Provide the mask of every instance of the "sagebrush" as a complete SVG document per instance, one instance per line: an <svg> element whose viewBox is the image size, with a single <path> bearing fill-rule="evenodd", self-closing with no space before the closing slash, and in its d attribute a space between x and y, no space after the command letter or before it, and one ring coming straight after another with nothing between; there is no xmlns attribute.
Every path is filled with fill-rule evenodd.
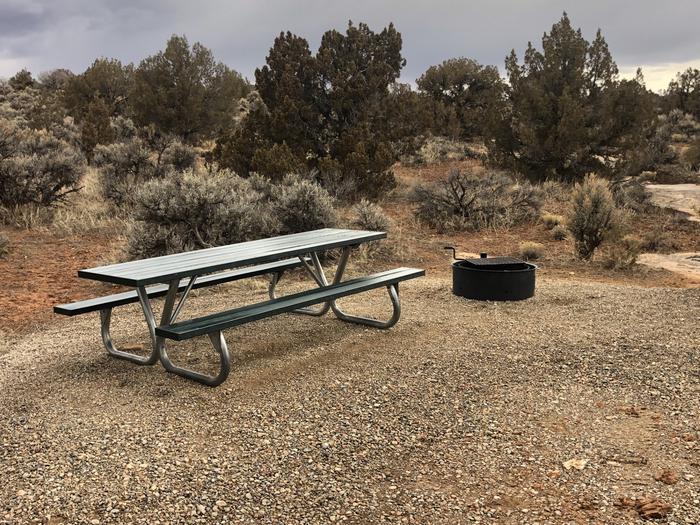
<svg viewBox="0 0 700 525"><path fill-rule="evenodd" d="M582 259L587 260L591 258L594 252L604 241L619 231L621 224L621 217L617 208L608 182L594 175L588 174L582 183L576 185L573 191L567 225L575 242L575 248L577 256Z"/></svg>
<svg viewBox="0 0 700 525"><path fill-rule="evenodd" d="M412 199L417 205L416 215L430 226L442 231L473 229L505 227L533 219L541 206L540 191L528 182L519 182L505 173L494 171L472 169L468 171L454 170L446 180L428 185L420 185L415 188Z"/></svg>

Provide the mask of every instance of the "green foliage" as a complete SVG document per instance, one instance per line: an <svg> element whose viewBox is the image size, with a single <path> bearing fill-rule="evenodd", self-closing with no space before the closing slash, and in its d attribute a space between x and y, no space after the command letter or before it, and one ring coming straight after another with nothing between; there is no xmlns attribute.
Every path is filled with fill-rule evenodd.
<svg viewBox="0 0 700 525"><path fill-rule="evenodd" d="M236 102L249 91L248 83L236 72L231 70L221 62L216 62L211 51L198 42L191 46L185 37L173 35L168 41L165 50L143 60L135 71L133 87L130 94L130 103L136 123L143 126L153 125L163 133L176 135L188 142L211 137L231 122Z"/></svg>
<svg viewBox="0 0 700 525"><path fill-rule="evenodd" d="M542 38L542 52L529 45L520 65L514 50L506 59L506 68L509 78L508 105L501 107L490 117L491 147L493 155L499 162L515 168L535 180L559 179L578 180L587 172L609 169L606 160L635 150L654 122L653 101L644 84L640 72L634 80L619 80L617 67L610 54L605 40L599 30L593 42L586 41L579 30L574 30L566 14Z"/></svg>
<svg viewBox="0 0 700 525"><path fill-rule="evenodd" d="M254 170L253 160L268 165L272 145L286 145L285 156L305 163L308 168L338 174L351 181L356 193L376 197L394 186L393 175L389 168L398 157L392 143L412 127L399 106L392 104L392 87L405 62L401 54L401 36L392 25L375 34L366 24L354 25L350 23L344 35L332 29L324 34L318 52L313 56L306 40L288 32L277 37L266 60L266 65L256 71L256 87L262 102L246 114L237 128L222 134L217 142L216 152L220 164L246 176ZM402 126L394 127L386 117L387 113L402 115ZM410 98L405 89L398 89L396 97Z"/></svg>
<svg viewBox="0 0 700 525"><path fill-rule="evenodd" d="M567 226L575 241L575 248L577 256L582 259L587 260L591 258L594 252L604 241L618 232L621 226L621 217L616 207L608 182L591 174L586 176L582 183L576 185L572 193L571 206L567 220Z"/></svg>
<svg viewBox="0 0 700 525"><path fill-rule="evenodd" d="M502 104L505 86L495 66L483 66L474 60L466 58L453 58L435 66L431 66L417 81L418 88L432 100L432 133L446 135L445 129L449 130L456 118L459 128L459 136L464 139L483 135L488 116L498 105Z"/></svg>
<svg viewBox="0 0 700 525"><path fill-rule="evenodd" d="M84 170L84 162L82 156L72 147L46 130L35 130L21 125L21 121L0 119L0 206L7 207L29 204L44 206L50 206L63 199L70 193L79 190L79 182Z"/></svg>
<svg viewBox="0 0 700 525"><path fill-rule="evenodd" d="M133 68L132 64L124 65L118 60L101 58L95 60L83 73L73 76L68 79L65 87L64 102L69 113L79 123L89 116L94 107L95 102L99 100L109 117L126 113L128 96L133 82Z"/></svg>
<svg viewBox="0 0 700 525"><path fill-rule="evenodd" d="M541 206L539 190L527 182L519 183L504 173L491 171L456 171L451 172L447 180L429 185L420 185L415 188L412 199L417 205L416 215L430 226L442 231L504 227L533 219Z"/></svg>
<svg viewBox="0 0 700 525"><path fill-rule="evenodd" d="M64 91L69 82L75 75L69 70L60 68L49 71L40 74L38 80L42 88L51 91Z"/></svg>
<svg viewBox="0 0 700 525"><path fill-rule="evenodd" d="M304 170L305 164L295 156L285 142L281 144L274 144L268 148L260 148L256 150L251 163L252 169L257 173L268 178L279 181L287 174L294 173L298 173Z"/></svg>
<svg viewBox="0 0 700 525"><path fill-rule="evenodd" d="M31 73L26 69L22 69L9 79L9 85L14 89L18 91L35 86L35 82L33 78Z"/></svg>
<svg viewBox="0 0 700 525"><path fill-rule="evenodd" d="M677 74L677 78L670 82L666 94L667 105L671 108L675 108L685 113L689 113L700 119L700 70L693 68L689 68L685 71Z"/></svg>
<svg viewBox="0 0 700 525"><path fill-rule="evenodd" d="M287 175L279 188L280 193L274 203L275 213L282 225L281 233L295 233L335 226L338 221L333 199L326 190L314 182L297 175Z"/></svg>

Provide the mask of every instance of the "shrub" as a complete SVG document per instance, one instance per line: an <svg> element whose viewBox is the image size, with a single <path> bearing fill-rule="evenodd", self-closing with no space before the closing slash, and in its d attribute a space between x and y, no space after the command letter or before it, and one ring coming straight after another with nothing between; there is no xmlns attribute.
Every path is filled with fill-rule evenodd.
<svg viewBox="0 0 700 525"><path fill-rule="evenodd" d="M569 202L571 191L570 185L563 182L550 179L539 184L539 187L544 198L553 200L554 201L562 203Z"/></svg>
<svg viewBox="0 0 700 525"><path fill-rule="evenodd" d="M135 215L137 222L129 236L128 253L131 258L141 258L268 237L279 232L281 226L278 220L272 215L266 197L251 186L250 182L225 170L206 175L189 170L166 178L152 180L146 183L136 195Z"/></svg>
<svg viewBox="0 0 700 525"><path fill-rule="evenodd" d="M129 140L108 145L98 145L94 151L94 162L97 167L101 168L103 181L104 196L119 206L133 204L134 193L133 189L156 175L156 166L151 157L151 152L140 138L133 138Z"/></svg>
<svg viewBox="0 0 700 525"><path fill-rule="evenodd" d="M0 232L0 259L5 259L10 252L10 241L8 236L4 232Z"/></svg>
<svg viewBox="0 0 700 525"><path fill-rule="evenodd" d="M335 226L338 220L337 213L334 207L334 200L327 191L318 184L311 180L303 178L297 175L287 175L283 180L281 186L278 187L279 195L274 204L274 208L279 221L282 225L282 233L294 233Z"/></svg>
<svg viewBox="0 0 700 525"><path fill-rule="evenodd" d="M621 238L610 247L603 262L604 267L611 269L626 269L636 264L637 258L641 252L642 242L638 238L628 235Z"/></svg>
<svg viewBox="0 0 700 525"><path fill-rule="evenodd" d="M564 226L560 224L551 229L551 233L553 238L558 241L565 240L568 236L568 229Z"/></svg>
<svg viewBox="0 0 700 525"><path fill-rule="evenodd" d="M541 218L546 228L550 230L557 226L561 225L564 221L564 217L557 215L547 213L543 213Z"/></svg>
<svg viewBox="0 0 700 525"><path fill-rule="evenodd" d="M390 227L390 221L380 206L376 205L365 199L363 199L352 208L355 215L353 225L364 230L375 231L387 231Z"/></svg>
<svg viewBox="0 0 700 525"><path fill-rule="evenodd" d="M352 209L354 216L352 224L353 226L363 230L376 231L388 231L392 225L390 220L384 212L381 207L365 199L363 199L355 205ZM370 258L391 259L396 253L397 249L396 240L392 234L391 239L387 240L373 241L365 244L360 247L360 257Z"/></svg>
<svg viewBox="0 0 700 525"><path fill-rule="evenodd" d="M272 145L270 148L261 148L256 151L252 159L251 164L253 170L258 173L273 180L279 181L286 175L292 173L298 173L304 170L304 163L299 160L285 143Z"/></svg>
<svg viewBox="0 0 700 525"><path fill-rule="evenodd" d="M427 164L452 160L464 160L470 156L467 144L463 142L445 137L437 136L429 136L424 142L417 153L418 162Z"/></svg>
<svg viewBox="0 0 700 525"><path fill-rule="evenodd" d="M667 165L661 166L656 170L655 182L661 184L673 184L696 183L698 180L698 175L689 170L686 166L675 165Z"/></svg>
<svg viewBox="0 0 700 525"><path fill-rule="evenodd" d="M182 143L178 140L166 137L150 135L145 131L148 141L134 135L122 141L107 145L100 145L95 148L94 163L102 171L104 195L118 206L132 206L134 197L133 188L151 179L163 176L174 170L181 171L193 168L196 162L196 153L193 147ZM130 127L122 121L118 126L122 135L129 137Z"/></svg>
<svg viewBox="0 0 700 525"><path fill-rule="evenodd" d="M575 186L572 196L572 202L567 221L568 227L575 241L575 249L578 257L585 260L590 259L596 249L606 239L616 232L620 226L621 219L615 204L608 182L591 174L586 176L583 182Z"/></svg>
<svg viewBox="0 0 700 525"><path fill-rule="evenodd" d="M700 138L693 141L685 151L682 156L683 162L687 164L689 168L696 171L700 170Z"/></svg>
<svg viewBox="0 0 700 525"><path fill-rule="evenodd" d="M79 182L84 170L84 161L82 156L67 143L57 138L49 132L23 128L15 122L2 119L0 123L0 206L6 207L29 204L44 206L50 206L63 199L69 194L79 189Z"/></svg>
<svg viewBox="0 0 700 525"><path fill-rule="evenodd" d="M452 172L446 181L426 186L420 185L415 188L412 198L418 205L417 216L439 231L445 231L468 228L479 229L485 227L505 227L533 218L541 205L539 191L529 183L520 183L503 173L491 171L478 172L474 170L468 172L456 171Z"/></svg>
<svg viewBox="0 0 700 525"><path fill-rule="evenodd" d="M636 212L643 212L649 209L651 202L650 196L642 184L637 180L632 180L627 182L616 184L613 188L613 195L618 206L623 207Z"/></svg>
<svg viewBox="0 0 700 525"><path fill-rule="evenodd" d="M680 245L669 234L665 232L665 225L660 225L647 232L642 236L640 249L645 252L670 253L676 250L680 249Z"/></svg>
<svg viewBox="0 0 700 525"><path fill-rule="evenodd" d="M522 259L529 260L536 260L542 257L543 253L544 247L541 243L527 241L519 244L519 255Z"/></svg>
<svg viewBox="0 0 700 525"><path fill-rule="evenodd" d="M183 143L178 140L175 140L166 147L161 156L160 163L165 166L170 166L178 171L182 171L193 168L195 165L197 155L195 149L191 146Z"/></svg>

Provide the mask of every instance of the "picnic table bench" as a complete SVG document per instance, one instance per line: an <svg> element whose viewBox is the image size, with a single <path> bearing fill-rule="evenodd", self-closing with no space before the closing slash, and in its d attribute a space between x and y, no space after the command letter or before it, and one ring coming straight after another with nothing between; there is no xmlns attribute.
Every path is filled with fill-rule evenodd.
<svg viewBox="0 0 700 525"><path fill-rule="evenodd" d="M166 370L210 386L217 386L225 380L230 370L230 357L223 330L287 312L321 316L331 310L339 320L387 329L396 324L400 317L399 282L425 275L424 269L398 268L344 281L342 280L352 249L364 243L385 238L386 232L326 228L318 230L98 267L78 271L79 277L130 287L135 290L54 306L54 313L73 316L96 311L100 313L102 340L109 355L143 365L152 365L160 360ZM178 322L178 317L191 290L264 275L270 275L269 300ZM115 307L138 302L141 306L151 341L151 353L143 356L117 349L109 332L112 312ZM180 341L203 335L208 336L220 359L219 373L213 376L181 367L173 363L166 351L165 340ZM379 320L348 314L335 303L336 299L382 287L387 288L394 309L389 320ZM295 268L304 268L316 284L316 288L280 297L276 296L276 287L285 272ZM319 254L332 249L340 249L341 253L333 279L328 282ZM150 300L165 296L160 322L156 322Z"/></svg>

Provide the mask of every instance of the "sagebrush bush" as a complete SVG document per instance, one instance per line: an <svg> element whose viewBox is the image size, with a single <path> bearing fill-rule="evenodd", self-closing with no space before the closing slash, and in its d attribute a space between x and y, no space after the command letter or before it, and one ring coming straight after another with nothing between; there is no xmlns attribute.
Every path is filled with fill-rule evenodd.
<svg viewBox="0 0 700 525"><path fill-rule="evenodd" d="M571 192L571 188L569 184L560 181L552 180L547 180L537 185L539 188L544 199L550 199L562 203L569 202Z"/></svg>
<svg viewBox="0 0 700 525"><path fill-rule="evenodd" d="M279 193L274 203L274 209L277 217L282 226L282 233L294 233L335 226L339 220L334 205L334 199L325 189L315 182L297 175L286 175L278 189Z"/></svg>
<svg viewBox="0 0 700 525"><path fill-rule="evenodd" d="M528 241L520 243L519 248L519 255L522 259L527 260L535 260L539 259L543 256L544 250L544 246L540 243Z"/></svg>
<svg viewBox="0 0 700 525"><path fill-rule="evenodd" d="M417 163L427 164L452 160L464 160L472 156L471 150L467 143L446 137L436 136L428 136L418 150L416 156Z"/></svg>
<svg viewBox="0 0 700 525"><path fill-rule="evenodd" d="M151 179L136 193L134 208L136 223L129 235L128 254L131 258L142 258L268 237L283 233L292 233L332 226L337 223L337 213L333 206L333 200L323 188L313 181L299 176L286 176L280 184L275 184L258 174L244 179L227 170L205 172L187 170L183 172L173 172L167 177Z"/></svg>
<svg viewBox="0 0 700 525"><path fill-rule="evenodd" d="M84 171L85 165L82 155L67 143L57 138L49 131L26 128L17 122L0 118L0 206L9 207L31 204L42 206L50 206L62 200L69 194L78 190L80 179Z"/></svg>
<svg viewBox="0 0 700 525"><path fill-rule="evenodd" d="M153 160L151 152L140 138L134 137L127 140L107 145L97 145L94 150L94 164L101 169L103 181L103 189L105 197L119 206L133 204L134 188L156 176L156 166Z"/></svg>
<svg viewBox="0 0 700 525"><path fill-rule="evenodd" d="M196 153L193 147L168 137L142 138L135 134L132 135L127 121L122 120L119 124L122 135L129 138L107 145L98 145L94 150L94 164L102 170L104 196L119 206L129 206L133 204L134 193L133 188L151 179L165 176L174 171L182 171L193 168L196 162Z"/></svg>
<svg viewBox="0 0 700 525"><path fill-rule="evenodd" d="M616 207L608 182L591 174L585 177L583 182L576 185L572 193L571 204L567 221L568 228L574 238L576 254L580 259L589 260L602 242L618 231L621 225L621 217Z"/></svg>
<svg viewBox="0 0 700 525"><path fill-rule="evenodd" d="M551 214L547 213L543 213L541 217L543 223L546 228L550 230L557 226L562 224L564 221L564 217L560 215Z"/></svg>
<svg viewBox="0 0 700 525"><path fill-rule="evenodd" d="M4 259L9 255L10 251L10 239L5 233L0 231L0 259Z"/></svg>
<svg viewBox="0 0 700 525"><path fill-rule="evenodd" d="M278 233L282 227L279 221L271 212L266 197L251 186L250 182L226 170L208 174L190 170L165 178L154 179L144 184L141 190L136 193L135 212L136 224L129 237L128 253L131 258L142 258L268 237Z"/></svg>
<svg viewBox="0 0 700 525"><path fill-rule="evenodd" d="M665 225L660 225L643 234L641 240L641 250L647 252L666 253L670 253L676 250L680 249L680 245L676 242L674 238L665 231Z"/></svg>
<svg viewBox="0 0 700 525"><path fill-rule="evenodd" d="M603 266L609 269L626 269L632 267L636 262L642 248L642 241L636 237L627 235L612 243L607 252L603 262Z"/></svg>
<svg viewBox="0 0 700 525"><path fill-rule="evenodd" d="M505 227L534 218L541 206L540 191L528 182L518 182L504 173L492 171L458 171L452 171L447 180L429 185L420 185L415 188L412 199L417 205L417 216L431 226L441 231L459 230L468 228L477 229L488 227Z"/></svg>
<svg viewBox="0 0 700 525"><path fill-rule="evenodd" d="M569 233L567 228L564 225L560 224L552 228L551 231L552 236L555 240L560 241L567 239Z"/></svg>
<svg viewBox="0 0 700 525"><path fill-rule="evenodd" d="M613 188L613 195L618 206L637 212L643 212L648 210L651 205L651 199L649 194L638 180L632 180L627 182L616 184Z"/></svg>
<svg viewBox="0 0 700 525"><path fill-rule="evenodd" d="M176 170L183 171L194 167L196 162L197 154L194 148L190 145L182 143L178 140L175 140L166 147L161 156L160 163L163 166L170 166Z"/></svg>
<svg viewBox="0 0 700 525"><path fill-rule="evenodd" d="M390 229L390 220L379 205L373 203L365 199L363 199L352 208L354 215L353 225L363 230L376 231L386 231Z"/></svg>
<svg viewBox="0 0 700 525"><path fill-rule="evenodd" d="M700 137L694 140L684 152L682 156L683 162L687 164L689 168L695 171L700 171Z"/></svg>

